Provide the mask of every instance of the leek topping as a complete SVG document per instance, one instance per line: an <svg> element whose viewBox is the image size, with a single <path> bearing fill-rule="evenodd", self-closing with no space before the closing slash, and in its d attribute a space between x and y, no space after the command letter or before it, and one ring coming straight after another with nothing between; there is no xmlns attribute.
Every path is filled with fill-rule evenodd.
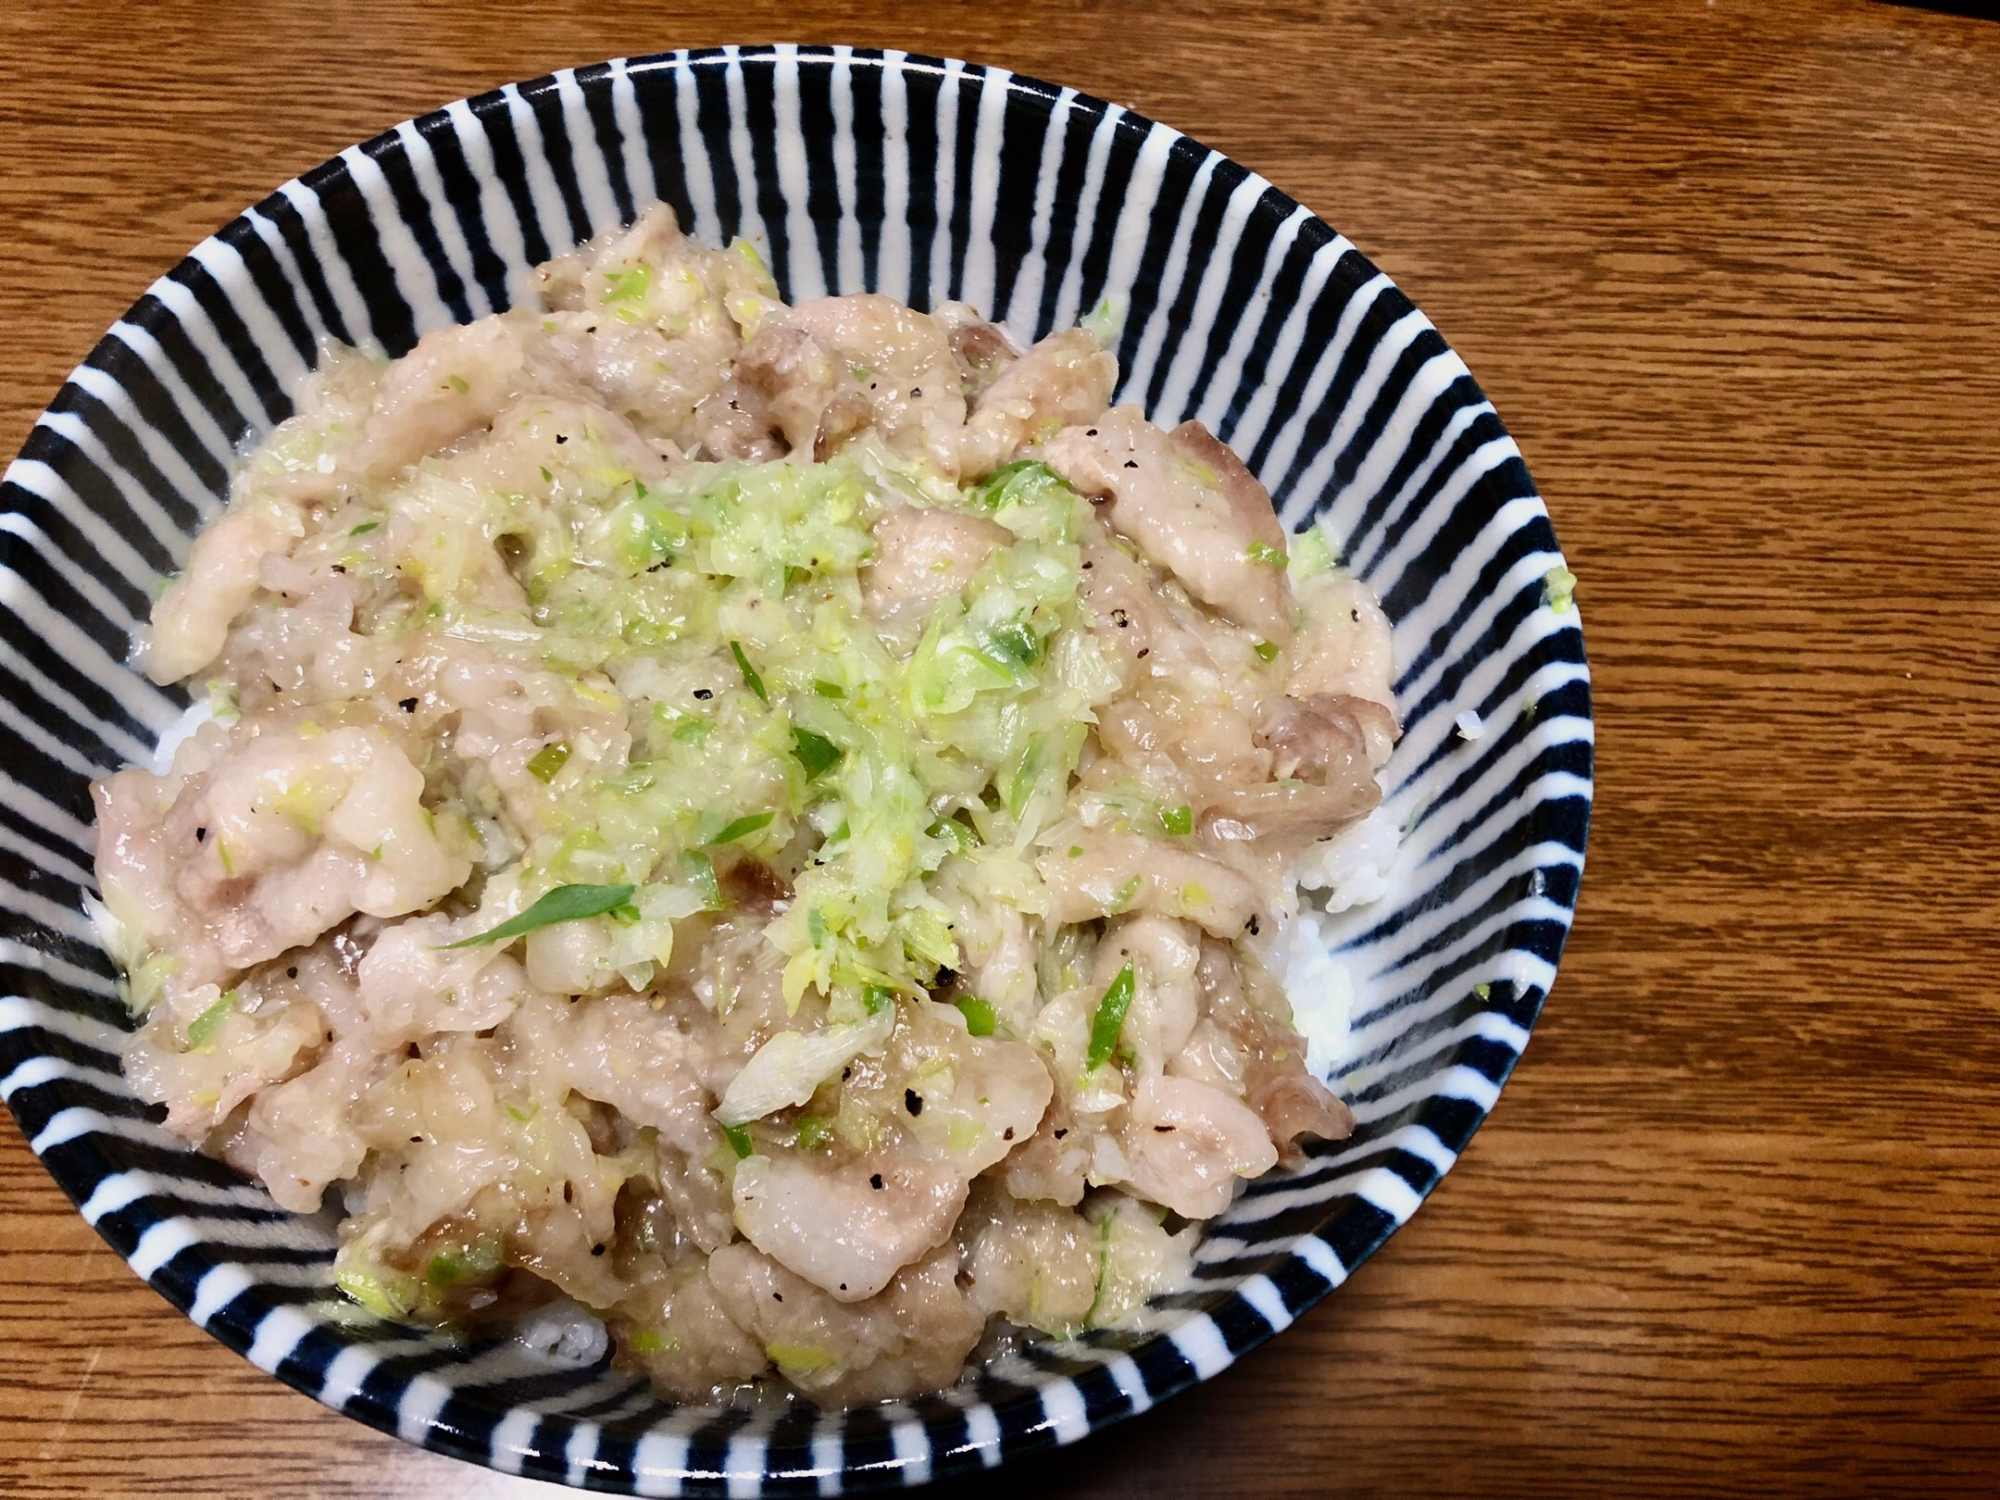
<svg viewBox="0 0 2000 1500"><path fill-rule="evenodd" d="M1093 1017L1085 1069L1092 1072L1105 1064L1113 1054L1135 994L1135 977L1133 965L1129 960L1121 969L1102 998Z"/></svg>
<svg viewBox="0 0 2000 1500"><path fill-rule="evenodd" d="M446 949L457 949L503 942L555 924L612 914L629 905L636 888L631 885L576 885L561 886L549 891L524 911L484 933L442 946Z"/></svg>

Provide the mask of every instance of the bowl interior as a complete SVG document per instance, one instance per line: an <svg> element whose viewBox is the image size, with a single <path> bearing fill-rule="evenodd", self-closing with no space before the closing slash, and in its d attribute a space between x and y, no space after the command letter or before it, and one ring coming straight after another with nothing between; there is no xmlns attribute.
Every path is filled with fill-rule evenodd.
<svg viewBox="0 0 2000 1500"><path fill-rule="evenodd" d="M1543 584L1561 559L1541 501L1497 415L1430 323L1352 245L1253 173L1168 128L1070 90L953 61L843 49L774 47L673 54L567 71L453 105L345 152L230 223L149 289L64 386L4 480L0 607L0 1089L47 1167L112 1247L202 1327L302 1391L411 1441L515 1472L643 1493L812 1493L917 1481L1074 1438L1218 1371L1335 1287L1416 1208L1492 1106L1551 985L1580 881L1591 788L1590 692L1578 620ZM82 907L92 852L88 781L150 751L186 704L122 665L155 587L224 498L231 455L282 419L324 336L404 353L422 332L506 308L529 269L661 199L710 244L741 233L760 246L788 299L872 289L924 306L966 299L1029 341L1111 300L1124 306L1119 394L1165 425L1198 416L1261 475L1293 530L1326 515L1394 622L1398 703L1406 725L1386 799L1407 829L1386 897L1338 918L1336 956L1354 987L1355 1054L1334 1080L1360 1121L1355 1137L1252 1184L1206 1236L1193 1289L1162 1301L1155 1332L1024 1343L955 1391L910 1403L824 1417L804 1407L674 1409L604 1363L574 1368L510 1343L462 1344L360 1315L329 1290L334 1220L281 1213L262 1190L183 1146L123 1086L116 1053L130 1022Z"/></svg>

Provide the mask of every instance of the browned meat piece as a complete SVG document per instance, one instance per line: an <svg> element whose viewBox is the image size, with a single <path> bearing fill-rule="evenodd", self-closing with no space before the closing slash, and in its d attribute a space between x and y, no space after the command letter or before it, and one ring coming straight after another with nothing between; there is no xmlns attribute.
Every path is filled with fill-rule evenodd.
<svg viewBox="0 0 2000 1500"><path fill-rule="evenodd" d="M814 462L824 462L843 447L849 440L868 429L874 419L874 412L867 399L854 392L843 392L832 400L823 411L813 446Z"/></svg>
<svg viewBox="0 0 2000 1500"><path fill-rule="evenodd" d="M1380 763L1373 754L1373 746L1384 737L1392 745L1398 732L1392 715L1379 702L1347 695L1316 693L1304 698L1281 697L1267 703L1257 730L1258 741L1273 752L1272 776L1279 780L1299 780L1322 786L1372 778L1371 769Z"/></svg>
<svg viewBox="0 0 2000 1500"><path fill-rule="evenodd" d="M934 320L878 293L819 299L801 304L793 313L794 323L836 354L852 395L866 407L866 420L851 427L851 432L871 424L891 451L908 456L926 455L947 478L958 473L958 434L967 416L959 366L943 329Z"/></svg>
<svg viewBox="0 0 2000 1500"><path fill-rule="evenodd" d="M841 372L835 356L810 334L794 326L775 324L761 329L744 347L737 361L737 375L766 400L768 412L793 453L809 456L815 449L824 411L842 387Z"/></svg>
<svg viewBox="0 0 2000 1500"><path fill-rule="evenodd" d="M1268 496L1239 463L1226 473L1199 456L1210 449L1192 438L1176 441L1149 424L1135 406L1119 406L1087 426L1069 426L1046 444L1045 459L1081 493L1109 502L1108 521L1150 560L1174 574L1195 596L1269 640L1282 643L1291 639L1293 603L1285 580L1282 539Z"/></svg>
<svg viewBox="0 0 2000 1500"><path fill-rule="evenodd" d="M697 406L694 417L698 444L697 457L709 461L736 460L762 463L784 456L785 446L765 396L743 380L732 378Z"/></svg>
<svg viewBox="0 0 2000 1500"><path fill-rule="evenodd" d="M964 303L946 303L934 310L932 316L945 330L949 344L960 365L962 386L969 399L985 391L1020 355L1002 327L982 318L975 309Z"/></svg>
<svg viewBox="0 0 2000 1500"><path fill-rule="evenodd" d="M1372 778L1319 787L1307 782L1273 782L1235 788L1219 797L1201 824L1205 840L1225 842L1253 839L1268 840L1272 850L1294 850L1341 832L1380 805L1380 790Z"/></svg>
<svg viewBox="0 0 2000 1500"><path fill-rule="evenodd" d="M1099 533L1086 535L1083 547L1083 578L1080 595L1088 610L1098 645L1128 683L1149 675L1184 677L1191 672L1215 672L1215 664L1201 640L1177 620L1159 595L1157 581L1151 570Z"/></svg>
<svg viewBox="0 0 2000 1500"><path fill-rule="evenodd" d="M960 593L997 549L1011 545L1013 537L1005 528L982 518L938 509L906 508L886 513L873 527L878 549L872 562L862 571L863 605L885 639L902 650L914 646L937 603Z"/></svg>
<svg viewBox="0 0 2000 1500"><path fill-rule="evenodd" d="M1036 862L1053 900L1047 920L1056 925L1140 910L1191 920L1213 935L1233 937L1258 909L1257 895L1243 875L1216 860L1140 835L1097 829L1079 833L1073 855L1065 848L1054 849Z"/></svg>
<svg viewBox="0 0 2000 1500"><path fill-rule="evenodd" d="M1302 1157L1297 1138L1308 1133L1329 1140L1344 1139L1353 1132L1354 1119L1348 1108L1305 1070L1304 1046L1295 1032L1271 1012L1289 1005L1276 981L1248 954L1212 939L1205 942L1197 973L1206 1016L1233 1041L1241 1062L1243 1086L1252 1108L1262 1117L1283 1160L1295 1165Z"/></svg>
<svg viewBox="0 0 2000 1500"><path fill-rule="evenodd" d="M1051 335L1011 362L981 394L961 437L961 476L968 480L986 474L1015 454L1023 444L1038 441L1065 427L1089 424L1103 413L1117 379L1117 361L1080 330L1068 329Z"/></svg>
<svg viewBox="0 0 2000 1500"><path fill-rule="evenodd" d="M1232 512L1243 533L1283 552L1286 548L1286 537L1269 493L1229 447L1216 438L1200 421L1188 420L1169 433L1169 441L1189 459L1214 473L1215 487L1229 502Z"/></svg>

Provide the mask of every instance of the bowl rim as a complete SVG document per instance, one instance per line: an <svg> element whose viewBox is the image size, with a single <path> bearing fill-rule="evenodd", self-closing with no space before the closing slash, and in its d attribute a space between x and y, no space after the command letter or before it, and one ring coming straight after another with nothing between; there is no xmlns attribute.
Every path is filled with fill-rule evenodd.
<svg viewBox="0 0 2000 1500"><path fill-rule="evenodd" d="M1018 1404L1042 1402L1044 1421L1007 1435L997 1423L982 1441L967 1428L967 1441L911 1464L886 1441L876 1462L853 1462L845 1438L833 1469L773 1471L768 1448L752 1492L789 1478L831 1493L891 1488L969 1473L1075 1440L1206 1380L1281 1331L1343 1282L1397 1230L1462 1154L1515 1067L1554 978L1574 913L1577 885L1558 895L1552 941L1544 943L1549 979L1538 994L1521 995L1513 1013L1522 1045L1491 1054L1481 1072L1491 1085L1485 1102L1468 1098L1453 1125L1449 1157L1407 1183L1408 1205L1394 1215L1358 1196L1327 1198L1323 1217L1265 1270L1241 1279L1181 1327L1207 1323L1201 1335L1182 1342L1174 1333L1149 1333L1139 1344L1174 1343L1177 1357L1143 1373L1132 1366L1140 1346L1072 1371L1054 1360L1041 1367L1075 1379L1122 1363L1140 1375L1134 1391L1121 1371L1115 1400L1086 1383L1063 1412L1050 1412L1038 1386L1018 1387L1009 1399ZM452 110L496 107L510 98L528 101L579 87L579 78L793 59L978 78L1030 96L1052 110L1060 100L1086 116L1149 134L1157 128L1218 162L1232 159L1127 107L998 67L888 49L772 43L672 51L559 70L452 102L387 129L294 178L208 236L155 285L192 266L205 251L254 232L249 216L295 189L315 191L349 176L354 158L391 148L403 131L443 125ZM472 1441L434 1410L415 1431L404 1407L408 1384L387 1401L363 1386L334 1394L321 1369L259 1358L257 1342L270 1308L246 1324L225 1314L200 1287L218 1260L193 1277L175 1273L169 1263L143 1264L139 1246L121 1246L97 1197L79 1198L72 1181L98 1183L123 1171L83 1135L52 1137L48 1122L32 1130L10 1089L7 1100L36 1154L102 1237L172 1304L225 1345L334 1411L437 1452L496 1469L494 1438ZM698 1492L721 1474L695 1465L686 1446L680 1471L650 1471L667 1489L648 1490L635 1456L616 1469L570 1458L563 1474L531 1461L521 1472L596 1488ZM1584 789L1565 833L1576 854L1575 874L1580 886L1594 791L1589 671L1576 619L1577 700L1567 712L1586 726L1580 743ZM1274 209L1322 221L1254 171L1246 172ZM38 420L57 410L114 341L108 332ZM859 1411L916 1414L931 1428L920 1401ZM47 1157L55 1146L83 1147L71 1169ZM144 324L144 295L120 321Z"/></svg>

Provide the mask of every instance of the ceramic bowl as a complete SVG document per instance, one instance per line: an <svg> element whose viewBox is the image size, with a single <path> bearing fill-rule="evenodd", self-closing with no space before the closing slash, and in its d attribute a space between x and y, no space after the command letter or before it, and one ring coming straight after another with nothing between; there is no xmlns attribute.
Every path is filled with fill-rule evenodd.
<svg viewBox="0 0 2000 1500"><path fill-rule="evenodd" d="M66 382L5 477L0 541L0 1087L35 1151L97 1231L175 1306L263 1370L372 1426L497 1469L639 1494L815 1494L917 1483L1076 1439L1218 1373L1337 1287L1418 1207L1491 1109L1550 989L1579 885L1591 796L1592 720L1579 617L1544 581L1563 561L1541 501L1503 423L1430 322L1348 241L1247 168L1120 107L1000 70L904 54L777 46L664 55L562 72L452 105L345 151L236 219L153 285ZM1354 983L1355 1055L1334 1080L1360 1122L1355 1136L1251 1184L1206 1234L1193 1287L1161 1301L1158 1331L1025 1345L942 1395L864 1410L674 1408L604 1362L577 1368L509 1341L467 1344L363 1316L329 1288L335 1220L281 1212L262 1190L168 1135L122 1083L117 1055L131 1022L80 903L91 886L90 779L148 755L185 704L124 666L132 629L224 495L233 455L284 417L324 335L402 354L423 331L504 309L528 269L659 200L711 244L742 233L759 245L788 299L876 288L920 306L962 298L1002 320L1023 344L1113 298L1125 301L1119 393L1164 425L1199 416L1261 475L1293 530L1326 515L1394 622L1397 702L1407 729L1387 775L1406 832L1386 897L1340 918L1337 958Z"/></svg>

